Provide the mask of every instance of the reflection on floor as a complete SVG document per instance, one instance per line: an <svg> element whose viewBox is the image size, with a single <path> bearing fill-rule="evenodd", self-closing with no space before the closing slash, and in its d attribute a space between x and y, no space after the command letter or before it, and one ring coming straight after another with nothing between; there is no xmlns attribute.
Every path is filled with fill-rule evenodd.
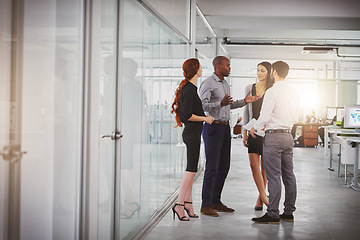
<svg viewBox="0 0 360 240"><path fill-rule="evenodd" d="M295 170L298 186L297 210L294 214L295 218L295 223L282 222L278 224L256 224L251 221L252 217L262 216L266 211L255 212L254 208L257 196L257 191L251 174L247 156L247 151L242 145L241 139L234 139L232 145L232 166L224 190L222 200L225 204L236 209L234 214L221 213L217 218L200 215L200 219L193 219L189 222L181 222L177 219L173 220L171 211L167 214L145 239L149 240L168 239L220 239L224 240L233 239L340 239L360 239L360 191L356 191L343 187L344 179L337 177L337 171L332 172L328 170L328 158L324 159L322 147L316 148L294 148L294 154ZM201 198L201 188L203 176L200 176L194 184L193 194L195 211L199 213ZM279 207L281 214L284 206ZM282 194L282 205L284 194Z"/></svg>

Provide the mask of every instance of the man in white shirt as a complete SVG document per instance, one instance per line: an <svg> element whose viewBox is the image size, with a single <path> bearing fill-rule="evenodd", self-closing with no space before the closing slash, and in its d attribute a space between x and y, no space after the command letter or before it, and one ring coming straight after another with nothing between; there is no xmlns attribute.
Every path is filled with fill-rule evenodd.
<svg viewBox="0 0 360 240"><path fill-rule="evenodd" d="M291 134L292 125L298 121L299 103L299 95L289 84L284 81L288 73L289 69L288 64L282 61L278 61L272 64L271 71L271 75L275 81L274 85L265 94L261 111L258 119L249 133L255 138L255 132L265 128L265 136L263 140L263 154L266 173L268 181L269 203L266 214L259 218L253 218L252 221L259 223L279 223L280 219L291 222L294 221L293 213L295 210L295 204L297 192L296 185L296 179L293 170L293 138ZM279 216L279 204L281 196L281 177L285 186L285 192L284 213Z"/></svg>

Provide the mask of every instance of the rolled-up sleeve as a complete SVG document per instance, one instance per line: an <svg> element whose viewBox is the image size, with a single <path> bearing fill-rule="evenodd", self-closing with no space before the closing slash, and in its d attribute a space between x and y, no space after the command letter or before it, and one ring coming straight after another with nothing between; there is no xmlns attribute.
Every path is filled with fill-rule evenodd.
<svg viewBox="0 0 360 240"><path fill-rule="evenodd" d="M234 101L234 103L230 105L230 109L233 109L240 108L246 105L245 100L246 99L240 99L242 100L238 100Z"/></svg>
<svg viewBox="0 0 360 240"><path fill-rule="evenodd" d="M182 101L180 103L180 121L184 123L188 122L188 119L192 116L193 112L193 105L195 98L194 94L192 92L188 91L185 91L181 93L181 99Z"/></svg>
<svg viewBox="0 0 360 240"><path fill-rule="evenodd" d="M213 88L211 85L210 81L205 81L200 85L199 92L200 98L202 102L203 109L205 112L209 112L214 109L219 109L221 108L220 101L218 102L210 102Z"/></svg>
<svg viewBox="0 0 360 240"><path fill-rule="evenodd" d="M263 104L261 108L260 115L253 127L257 130L261 130L267 124L270 119L273 109L274 111L275 105L275 99L271 91L271 94L270 91L267 91L265 95L264 94Z"/></svg>

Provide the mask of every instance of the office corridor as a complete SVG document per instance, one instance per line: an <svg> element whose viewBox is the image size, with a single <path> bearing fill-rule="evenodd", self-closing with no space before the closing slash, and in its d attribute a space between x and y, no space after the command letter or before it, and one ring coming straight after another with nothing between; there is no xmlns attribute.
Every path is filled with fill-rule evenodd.
<svg viewBox="0 0 360 240"><path fill-rule="evenodd" d="M149 240L162 239L220 239L224 240L235 239L340 239L359 239L360 233L360 193L348 188L343 187L344 178L338 178L336 169L333 173L328 170L328 158L324 159L323 154L323 147L315 148L294 148L294 163L298 186L298 196L296 205L297 209L294 214L295 222L291 223L282 221L278 224L256 224L251 221L251 217L260 217L267 211L254 211L257 194L256 186L252 178L247 156L247 150L243 147L241 139L234 139L232 143L232 164L222 197L223 203L235 209L235 214L219 213L219 217L210 217L202 215L197 219L192 219L188 222L180 222L176 217L174 221L171 210L165 216L149 234L145 239ZM203 174L194 182L193 199L195 212L199 214ZM281 214L284 206L279 206ZM284 199L284 194L282 194L281 205ZM337 170L337 163L333 164Z"/></svg>

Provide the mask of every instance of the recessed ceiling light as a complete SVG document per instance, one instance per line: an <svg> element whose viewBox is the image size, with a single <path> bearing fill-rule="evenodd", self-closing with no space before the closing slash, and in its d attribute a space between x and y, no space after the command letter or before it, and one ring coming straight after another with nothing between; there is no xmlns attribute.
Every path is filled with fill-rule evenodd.
<svg viewBox="0 0 360 240"><path fill-rule="evenodd" d="M304 47L302 53L305 54L324 54L335 53L335 48L323 47Z"/></svg>

